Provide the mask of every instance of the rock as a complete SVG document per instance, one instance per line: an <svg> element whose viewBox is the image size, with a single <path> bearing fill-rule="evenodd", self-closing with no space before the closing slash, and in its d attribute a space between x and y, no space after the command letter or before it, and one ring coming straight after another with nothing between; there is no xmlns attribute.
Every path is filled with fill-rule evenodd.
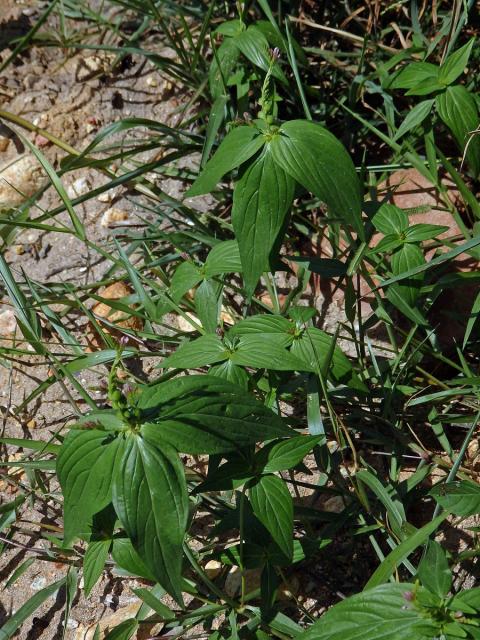
<svg viewBox="0 0 480 640"><path fill-rule="evenodd" d="M32 589L37 591L43 589L47 584L47 580L45 576L38 575L40 576L35 577L31 583L31 587Z"/></svg>
<svg viewBox="0 0 480 640"><path fill-rule="evenodd" d="M333 496L328 498L323 505L323 510L327 512L334 513L339 513L343 512L345 508L345 504L342 496Z"/></svg>
<svg viewBox="0 0 480 640"><path fill-rule="evenodd" d="M109 203L113 201L119 194L119 189L114 187L114 188L109 189L99 195L97 198L98 201L104 203Z"/></svg>
<svg viewBox="0 0 480 640"><path fill-rule="evenodd" d="M0 153L2 153L6 151L9 145L10 141L10 139L9 138L4 136L0 136Z"/></svg>
<svg viewBox="0 0 480 640"><path fill-rule="evenodd" d="M44 148L49 146L52 144L50 140L44 136L38 133L35 137L34 144L39 148Z"/></svg>
<svg viewBox="0 0 480 640"><path fill-rule="evenodd" d="M75 180L67 189L67 195L72 199L76 198L88 192L91 188L91 183L86 177L82 177Z"/></svg>
<svg viewBox="0 0 480 640"><path fill-rule="evenodd" d="M33 157L29 155L23 155L19 159L12 163L5 164L0 170L0 210L19 206L39 189L46 184L46 177L41 167Z"/></svg>
<svg viewBox="0 0 480 640"><path fill-rule="evenodd" d="M17 327L17 320L13 310L8 309L0 313L0 337L6 337L14 335L16 331Z"/></svg>
<svg viewBox="0 0 480 640"><path fill-rule="evenodd" d="M140 331L144 328L142 319L133 315L128 315L124 312L113 308L106 302L98 302L92 307L92 311L102 326L102 330L106 333L118 339L126 334L113 328L102 322L102 318L106 320L110 323L114 323L118 327L135 331ZM117 282L107 287L98 294L105 300L120 300L132 294L133 290L129 286L122 282ZM87 329L87 339L90 350L95 350L102 347L102 342L93 324L89 321ZM134 309L136 305L129 305L129 308Z"/></svg>
<svg viewBox="0 0 480 640"><path fill-rule="evenodd" d="M206 563L205 568L205 572L208 577L213 580L214 579L220 574L222 569L222 564L218 561L214 560L210 560Z"/></svg>
<svg viewBox="0 0 480 640"><path fill-rule="evenodd" d="M109 228L126 222L130 219L129 213L124 210L115 207L111 207L105 211L100 221L100 225L105 228Z"/></svg>
<svg viewBox="0 0 480 640"><path fill-rule="evenodd" d="M234 598L240 593L241 589L242 573L239 567L232 567L227 576L225 582L225 591L229 597ZM245 579L245 591L248 593L260 587L261 577L261 573L260 569L249 569L244 571Z"/></svg>

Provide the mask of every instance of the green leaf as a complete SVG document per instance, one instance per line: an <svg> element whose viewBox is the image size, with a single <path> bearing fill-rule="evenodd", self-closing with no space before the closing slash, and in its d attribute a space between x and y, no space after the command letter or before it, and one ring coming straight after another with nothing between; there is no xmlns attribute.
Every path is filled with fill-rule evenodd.
<svg viewBox="0 0 480 640"><path fill-rule="evenodd" d="M469 314L464 336L463 340L462 349L465 349L473 329L475 325L478 320L480 313L480 291L476 297L473 303L471 310Z"/></svg>
<svg viewBox="0 0 480 640"><path fill-rule="evenodd" d="M413 107L408 113L398 129L393 139L395 141L413 129L420 125L431 112L435 101L433 98L429 100L424 100Z"/></svg>
<svg viewBox="0 0 480 640"><path fill-rule="evenodd" d="M84 587L85 597L87 597L101 575L107 559L109 550L111 544L111 540L99 540L97 541L91 541L88 545L84 558L83 563Z"/></svg>
<svg viewBox="0 0 480 640"><path fill-rule="evenodd" d="M467 614L477 614L480 610L480 587L469 589L456 594L448 604L449 608L454 611L458 611L459 610Z"/></svg>
<svg viewBox="0 0 480 640"><path fill-rule="evenodd" d="M423 253L423 251L415 244L406 243L393 253L391 260L392 273L396 276L422 265L426 262ZM423 273L413 276L407 280L402 280L402 283L397 285L400 294L407 304L414 307L419 294L420 288L423 281Z"/></svg>
<svg viewBox="0 0 480 640"><path fill-rule="evenodd" d="M215 335L209 334L190 341L186 341L181 344L173 354L163 360L160 366L163 368L186 368L193 369L225 360L228 358L228 352L219 337Z"/></svg>
<svg viewBox="0 0 480 640"><path fill-rule="evenodd" d="M238 48L245 57L256 66L260 68L264 71L268 71L270 65L269 44L266 38L260 29L253 25L236 36L235 43ZM283 73L277 64L275 64L272 72L274 77L278 79L285 84L288 84L286 79Z"/></svg>
<svg viewBox="0 0 480 640"><path fill-rule="evenodd" d="M72 429L66 436L57 459L56 470L64 496L64 544L69 545L77 537L87 537L90 532L92 516L102 510L111 502L113 477L123 451L123 442L122 438L112 436L112 434L97 430L78 430Z"/></svg>
<svg viewBox="0 0 480 640"><path fill-rule="evenodd" d="M420 242L432 239L449 230L448 226L435 225L420 223L421 224L416 224L408 228L405 232L405 242Z"/></svg>
<svg viewBox="0 0 480 640"><path fill-rule="evenodd" d="M129 538L115 538L113 541L111 556L115 563L122 569L133 575L141 577L154 582L155 578L145 564L133 546Z"/></svg>
<svg viewBox="0 0 480 640"><path fill-rule="evenodd" d="M478 127L479 119L477 105L474 97L462 84L449 87L436 98L436 105L438 114L445 124L451 131L462 153L465 153L466 160L474 176L477 177L480 173L480 136L475 135L470 138L470 134Z"/></svg>
<svg viewBox="0 0 480 640"><path fill-rule="evenodd" d="M208 375L209 375L226 380L240 387L244 390L248 389L249 378L248 374L244 368L234 364L231 360L227 360L219 364L209 368Z"/></svg>
<svg viewBox="0 0 480 640"><path fill-rule="evenodd" d="M390 85L391 88L396 89L414 89L417 87L421 87L426 83L431 83L432 79L438 83L439 69L437 66L430 63L422 62L413 62L415 63L410 63L401 70Z"/></svg>
<svg viewBox="0 0 480 640"><path fill-rule="evenodd" d="M221 283L215 281L210 279L205 279L196 290L195 295L195 307L199 318L205 331L214 335L217 327L221 308L223 287Z"/></svg>
<svg viewBox="0 0 480 640"><path fill-rule="evenodd" d="M409 225L408 217L405 211L394 205L384 203L379 209L372 219L373 224L377 230L386 235L393 234L399 235L406 231Z"/></svg>
<svg viewBox="0 0 480 640"><path fill-rule="evenodd" d="M131 618L122 622L109 632L104 638L104 640L129 640L134 635L138 628L139 624L135 618Z"/></svg>
<svg viewBox="0 0 480 640"><path fill-rule="evenodd" d="M463 72L468 63L473 46L475 42L475 38L471 38L464 46L448 56L440 68L439 75L439 82L445 85L451 85Z"/></svg>
<svg viewBox="0 0 480 640"><path fill-rule="evenodd" d="M400 563L408 557L412 552L426 541L429 537L439 526L447 516L447 514L442 514L426 524L421 528L417 530L409 537L392 550L385 558L368 581L365 587L366 590L376 587L389 579Z"/></svg>
<svg viewBox="0 0 480 640"><path fill-rule="evenodd" d="M241 126L233 129L227 134L214 155L208 162L199 176L184 196L191 197L211 192L225 174L238 167L250 158L264 145L265 141L263 133L253 126Z"/></svg>
<svg viewBox="0 0 480 640"><path fill-rule="evenodd" d="M392 528L397 535L401 535L403 526L406 522L406 516L402 501L397 494L394 488L390 485L385 486L375 475L366 469L358 471L355 477L366 484L384 506L387 511Z"/></svg>
<svg viewBox="0 0 480 640"><path fill-rule="evenodd" d="M275 603L279 584L279 580L274 567L268 560L262 570L260 587L261 593L261 603L260 605L263 616L268 617L268 616L272 610Z"/></svg>
<svg viewBox="0 0 480 640"><path fill-rule="evenodd" d="M353 227L361 239L365 239L364 229L361 215L362 201L362 190L352 160L343 145L329 132L321 126L310 121L295 120L283 124L278 132L269 143L272 150L274 161L287 173L317 197L326 203L334 216Z"/></svg>
<svg viewBox="0 0 480 640"><path fill-rule="evenodd" d="M424 620L413 606L409 606L404 597L405 592L413 593L415 586L411 584L386 584L367 590L345 599L331 608L304 633L299 637L303 640L426 640L425 634L421 633L417 634L414 627Z"/></svg>
<svg viewBox="0 0 480 640"><path fill-rule="evenodd" d="M239 273L242 269L238 244L236 240L229 240L217 243L209 253L205 262L204 269L205 277L209 278L227 273Z"/></svg>
<svg viewBox="0 0 480 640"><path fill-rule="evenodd" d="M441 545L434 540L430 540L428 544L427 549L418 567L418 576L423 586L433 593L442 598L447 595L450 590L452 583L452 576L445 553Z"/></svg>
<svg viewBox="0 0 480 640"><path fill-rule="evenodd" d="M182 262L175 271L170 283L170 293L174 302L178 302L187 292L198 284L203 278L201 271L197 266L190 262Z"/></svg>
<svg viewBox="0 0 480 640"><path fill-rule="evenodd" d="M293 330L295 325L285 317L278 315L264 315L258 314L246 318L238 322L229 330L228 335L230 339L235 336L240 336L254 334L268 334L281 335L285 337L284 346L289 346L293 341Z"/></svg>
<svg viewBox="0 0 480 640"><path fill-rule="evenodd" d="M273 539L287 558L293 558L293 499L283 479L273 475L263 475L254 484L249 486L249 497L255 515L269 532Z"/></svg>
<svg viewBox="0 0 480 640"><path fill-rule="evenodd" d="M458 516L466 517L480 513L480 486L472 482L463 480L445 483L440 483L434 486L430 493L441 506L448 512Z"/></svg>
<svg viewBox="0 0 480 640"><path fill-rule="evenodd" d="M359 379L353 370L351 362L338 346L333 344L333 338L321 330L316 328L309 327L302 332L293 342L290 352L305 363L303 369L315 373L319 367L325 376L329 377L339 383L344 384L363 392L367 391L367 387Z"/></svg>
<svg viewBox="0 0 480 640"><path fill-rule="evenodd" d="M276 257L275 245L281 241L280 234L284 226L293 201L295 182L273 159L270 146L267 146L259 158L248 167L236 185L233 196L232 222L239 247L247 296L251 296L262 273L271 270Z"/></svg>
<svg viewBox="0 0 480 640"><path fill-rule="evenodd" d="M262 473L271 473L289 469L301 462L304 458L314 447L325 439L323 435L319 436L298 436L277 443L270 447L266 446L257 453L255 459L255 464L256 468L261 468Z"/></svg>
<svg viewBox="0 0 480 640"><path fill-rule="evenodd" d="M138 406L144 410L144 422L141 428L142 436L151 443L167 442L181 452L197 454L204 453L212 454L235 450L240 447L270 439L292 435L292 430L286 426L283 420L253 396L227 381L208 376L189 376L174 379L160 385L149 393L145 391Z"/></svg>
<svg viewBox="0 0 480 640"><path fill-rule="evenodd" d="M212 60L209 72L209 84L213 99L215 99L225 93L226 89L226 84L235 67L240 56L240 52L233 39L230 38L225 40L216 51L216 55Z"/></svg>
<svg viewBox="0 0 480 640"><path fill-rule="evenodd" d="M39 591L25 603L12 615L7 620L0 629L0 640L9 640L20 628L23 624L46 600L57 592L66 582L66 577L50 585Z"/></svg>
<svg viewBox="0 0 480 640"><path fill-rule="evenodd" d="M152 591L144 588L131 589L145 604L164 620L166 621L175 619L175 614L163 603L155 595Z"/></svg>
<svg viewBox="0 0 480 640"><path fill-rule="evenodd" d="M289 352L285 347L286 337L281 335L265 334L249 334L240 337L230 358L233 363L244 366L258 368L262 368L281 371L303 371L307 369L306 363L294 354Z"/></svg>
<svg viewBox="0 0 480 640"><path fill-rule="evenodd" d="M467 252L480 245L480 234L479 236L475 236L466 242L459 244L453 249L444 253L433 259L398 276L393 277L383 281L377 288L382 288L407 278L409 278L425 271L445 262L449 262L462 253Z"/></svg>
<svg viewBox="0 0 480 640"><path fill-rule="evenodd" d="M221 125L225 118L226 108L229 98L225 95L219 95L215 100L210 110L201 160L200 165L202 169L208 160L208 158Z"/></svg>
<svg viewBox="0 0 480 640"><path fill-rule="evenodd" d="M83 225L76 213L68 196L62 182L53 167L49 161L30 140L19 133L16 133L22 141L30 150L44 169L57 193L63 202L71 220L74 229L79 239L85 241L86 239L85 230Z"/></svg>
<svg viewBox="0 0 480 640"><path fill-rule="evenodd" d="M139 555L161 585L178 603L182 603L182 579L181 575L183 555L182 548L188 517L188 501L187 490L183 467L175 450L166 443L154 446L141 437L132 435L127 440L123 458L117 469L113 487L113 504L121 523Z"/></svg>

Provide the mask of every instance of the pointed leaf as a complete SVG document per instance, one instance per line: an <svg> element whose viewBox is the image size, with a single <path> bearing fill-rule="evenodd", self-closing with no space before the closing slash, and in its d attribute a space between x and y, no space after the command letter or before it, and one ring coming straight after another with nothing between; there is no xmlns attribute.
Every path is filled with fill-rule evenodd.
<svg viewBox="0 0 480 640"><path fill-rule="evenodd" d="M214 99L224 94L229 78L235 67L240 56L240 52L233 38L227 38L222 43L216 52L216 56L212 59L209 72L209 84L211 93Z"/></svg>
<svg viewBox="0 0 480 640"><path fill-rule="evenodd" d="M236 36L235 43L242 54L254 64L266 72L270 64L269 45L268 41L260 29L253 25ZM285 84L287 84L286 78L277 63L273 68L273 76L280 80Z"/></svg>
<svg viewBox="0 0 480 640"><path fill-rule="evenodd" d="M373 224L377 230L386 235L393 234L401 234L407 230L409 224L408 217L405 211L394 205L384 203L379 209L372 219Z"/></svg>
<svg viewBox="0 0 480 640"><path fill-rule="evenodd" d="M104 640L130 640L138 628L139 623L134 617L129 619L125 620L112 629L104 636Z"/></svg>
<svg viewBox="0 0 480 640"><path fill-rule="evenodd" d="M462 85L449 86L442 94L437 97L436 102L438 114L445 124L451 131L462 153L465 153L465 157L468 165L476 178L480 173L480 135L473 135L470 140L471 133L477 129L479 122L479 115L476 101L472 94Z"/></svg>
<svg viewBox="0 0 480 640"><path fill-rule="evenodd" d="M397 140L404 135L416 127L420 125L431 112L435 101L433 98L429 100L425 100L419 103L410 110L398 129L393 139Z"/></svg>
<svg viewBox="0 0 480 640"><path fill-rule="evenodd" d="M125 530L137 552L163 588L174 597L177 602L182 603L182 579L181 575L183 558L182 545L186 528L188 513L188 497L183 467L175 450L165 443L161 447L155 446L140 437L131 435L127 440L122 461L118 467L113 486L113 503L118 516Z"/></svg>
<svg viewBox="0 0 480 640"><path fill-rule="evenodd" d="M85 596L87 598L91 590L98 580L102 573L108 556L109 549L111 544L111 540L99 540L97 541L91 541L88 545L83 562L84 588Z"/></svg>
<svg viewBox="0 0 480 640"><path fill-rule="evenodd" d="M113 560L120 568L133 575L138 576L151 581L155 581L154 577L138 554L129 538L114 538L113 542L111 555Z"/></svg>
<svg viewBox="0 0 480 640"><path fill-rule="evenodd" d="M361 239L365 237L361 214L362 202L361 187L352 160L343 145L329 132L321 126L310 121L294 120L282 125L277 135L273 137L270 143L274 160L282 169L316 196L327 204L333 215L354 228Z"/></svg>
<svg viewBox="0 0 480 640"><path fill-rule="evenodd" d="M178 302L187 292L198 284L202 279L202 274L199 267L190 262L182 262L177 268L170 282L170 293L174 302Z"/></svg>
<svg viewBox="0 0 480 640"><path fill-rule="evenodd" d="M227 240L217 244L212 248L207 257L204 268L205 276L209 278L226 273L237 273L242 271L239 248L236 240Z"/></svg>
<svg viewBox="0 0 480 640"><path fill-rule="evenodd" d="M110 433L97 430L73 430L69 432L64 441L57 459L56 470L64 496L64 544L69 545L77 536L86 537L90 534L92 516L100 511L111 502L113 477L122 454L123 444L122 438L116 437Z"/></svg>
<svg viewBox="0 0 480 640"><path fill-rule="evenodd" d="M449 567L445 552L439 543L434 540L429 541L426 552L421 561L418 568L418 576L423 586L433 593L442 598L448 594L452 584L452 574Z"/></svg>
<svg viewBox="0 0 480 640"><path fill-rule="evenodd" d="M248 334L240 337L234 351L230 356L231 361L236 364L249 367L269 369L281 371L301 371L308 370L306 363L285 348L289 336L269 334Z"/></svg>
<svg viewBox="0 0 480 640"><path fill-rule="evenodd" d="M415 244L406 243L394 253L391 260L392 273L396 276L422 265L426 262L423 253L423 251ZM400 294L407 304L414 307L419 294L419 291L424 278L422 273L421 273L403 281L397 285Z"/></svg>
<svg viewBox="0 0 480 640"><path fill-rule="evenodd" d="M226 136L213 156L208 162L199 176L187 192L185 197L191 197L211 192L216 186L223 176L249 159L264 145L265 141L263 134L258 129L253 126L241 126L231 130Z"/></svg>
<svg viewBox="0 0 480 640"><path fill-rule="evenodd" d="M441 84L449 85L453 83L464 71L468 63L473 46L475 42L475 38L471 38L468 43L467 43L456 51L448 56L440 68L439 75L439 80Z"/></svg>
<svg viewBox="0 0 480 640"><path fill-rule="evenodd" d="M258 452L255 458L255 464L257 468L261 468L262 473L271 473L289 469L301 462L304 458L314 447L325 439L323 435L314 437L306 436L297 436L277 443L270 447L265 447Z"/></svg>
<svg viewBox="0 0 480 640"><path fill-rule="evenodd" d="M293 558L293 499L283 479L273 475L260 476L257 482L249 487L249 497L255 515L265 527L287 558Z"/></svg>
<svg viewBox="0 0 480 640"><path fill-rule="evenodd" d="M163 360L160 366L163 368L186 368L193 369L225 360L228 356L226 349L219 337L212 334L208 334L200 337L191 341L186 341L181 344L173 354Z"/></svg>
<svg viewBox="0 0 480 640"><path fill-rule="evenodd" d="M268 146L258 159L250 165L235 186L233 199L232 222L239 247L246 290L248 297L252 294L262 273L270 270L276 255L271 255L293 201L295 182L274 160Z"/></svg>
<svg viewBox="0 0 480 640"><path fill-rule="evenodd" d="M424 619L413 606L409 606L404 594L408 592L412 593L415 588L413 584L405 583L401 584L386 584L357 594L342 601L331 608L304 633L300 636L301 640L407 640L428 640L424 635L415 633L415 626L421 623ZM432 638L437 634L433 633L427 637Z"/></svg>
<svg viewBox="0 0 480 640"><path fill-rule="evenodd" d="M458 516L466 517L480 513L480 485L469 481L455 481L447 483L440 483L434 486L430 493L435 499L445 510Z"/></svg>
<svg viewBox="0 0 480 640"><path fill-rule="evenodd" d="M347 385L360 391L366 391L367 387L359 379L353 369L351 362L338 346L333 344L333 338L321 330L316 328L307 328L302 334L295 339L290 350L292 354L305 363L303 369L315 373L319 366L323 373L327 376L339 383Z"/></svg>
<svg viewBox="0 0 480 640"><path fill-rule="evenodd" d="M211 279L205 279L196 290L195 295L195 305L197 314L201 322L203 327L207 333L215 333L219 320L222 301L222 296L223 288L222 284Z"/></svg>
<svg viewBox="0 0 480 640"><path fill-rule="evenodd" d="M286 425L283 420L255 398L238 387L226 381L209 376L189 376L172 380L158 386L147 400L142 396L145 422L141 429L142 435L151 443L167 442L183 453L220 453L234 450L240 447L270 439L292 435L292 431Z"/></svg>
<svg viewBox="0 0 480 640"><path fill-rule="evenodd" d="M439 67L430 63L422 62L415 62L407 65L400 71L391 84L390 87L394 89L414 89L434 80L438 83Z"/></svg>

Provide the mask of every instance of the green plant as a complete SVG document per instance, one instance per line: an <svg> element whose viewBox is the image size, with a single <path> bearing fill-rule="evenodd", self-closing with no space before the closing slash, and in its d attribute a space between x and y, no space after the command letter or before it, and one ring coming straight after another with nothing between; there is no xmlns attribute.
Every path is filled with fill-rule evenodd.
<svg viewBox="0 0 480 640"><path fill-rule="evenodd" d="M59 588L65 601L64 632L82 572L84 593L89 598L106 568L141 579L138 613L122 622L105 637L129 639L143 627L162 624L162 634L222 639L264 638L431 640L480 637L478 588L461 590L453 579L459 566L478 556L477 530L463 520L480 513L475 464L471 457L479 418L478 263L478 139L478 79L463 70L479 59L475 38L461 31L473 3L429 7L427 3L325 3L317 22L293 3L179 3L168 0L106 3L98 8L68 0L50 5L2 63L5 68L35 47L60 47L66 57L81 49L109 52L109 80L131 56L179 83L185 95L175 127L130 115L105 125L85 146L70 144L5 108L0 115L7 126L43 136L65 155L55 164L25 136L24 143L44 169L59 198L58 207L36 211L41 192L0 216L3 254L23 228L68 235L102 261L102 276L94 280L47 282L19 270L0 255L0 274L23 339L0 348L4 368L30 363L31 354L49 368L14 410L19 418L57 384L72 411L46 441L2 434L1 445L22 453L2 461L3 479L16 495L0 505L1 551L16 546L27 506L40 504L52 521L40 533L46 548L37 547L10 575L6 587L12 587L42 561L62 563L66 574L21 606L0 631L0 640L7 640ZM461 233L446 237L448 224L411 223L410 215L427 209L402 209L376 196L385 176L399 168L413 168L431 182ZM78 212L104 191L124 185L139 214L139 225L120 229L105 239L94 239ZM474 288L467 310L460 308L461 330L446 348L442 334L449 318L443 291ZM62 181L84 168L101 173L102 185L71 199ZM471 538L466 549L456 550L440 537L447 523ZM100 346L90 354L75 321L82 314ZM325 306L331 293L340 295L333 323L326 322ZM102 286L124 283L122 298L107 299ZM182 196L166 191L164 179L190 185ZM448 172L460 193L452 200L441 179ZM455 261L465 254L473 265L460 272ZM94 311L99 301L113 310L105 318ZM444 125L456 142L455 150L444 135Z"/></svg>

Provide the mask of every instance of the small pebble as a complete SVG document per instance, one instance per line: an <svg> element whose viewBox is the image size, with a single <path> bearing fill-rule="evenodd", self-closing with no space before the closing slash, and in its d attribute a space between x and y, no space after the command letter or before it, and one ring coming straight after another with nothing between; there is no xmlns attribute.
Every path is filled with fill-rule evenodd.
<svg viewBox="0 0 480 640"><path fill-rule="evenodd" d="M42 576L37 576L32 582L30 587L34 590L40 590L44 588L47 584L47 580L46 577Z"/></svg>
<svg viewBox="0 0 480 640"><path fill-rule="evenodd" d="M129 215L126 211L113 207L106 210L101 219L100 224L102 227L107 228L114 226L118 224L125 223L129 219Z"/></svg>
<svg viewBox="0 0 480 640"><path fill-rule="evenodd" d="M17 322L16 317L12 309L8 309L0 313L0 336L8 336L14 334L16 330L17 326Z"/></svg>

